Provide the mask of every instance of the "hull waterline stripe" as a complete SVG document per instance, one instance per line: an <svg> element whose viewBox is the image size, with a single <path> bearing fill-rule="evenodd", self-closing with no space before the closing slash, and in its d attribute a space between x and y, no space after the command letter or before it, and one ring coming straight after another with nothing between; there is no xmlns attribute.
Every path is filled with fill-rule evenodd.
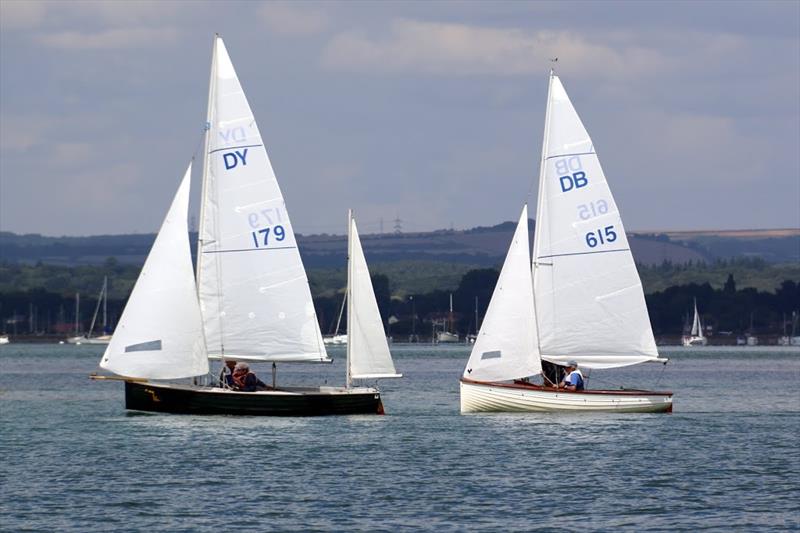
<svg viewBox="0 0 800 533"><path fill-rule="evenodd" d="M631 251L627 247L626 249L606 250L601 251L581 252L560 254L548 255L544 256L540 256L536 259L543 259L557 257L572 256L585 255L598 254L609 253Z"/></svg>
<svg viewBox="0 0 800 533"><path fill-rule="evenodd" d="M586 152L582 153L575 153L561 154L550 156L544 159L547 160L557 158L569 157L573 156L592 155L597 155L596 152Z"/></svg>
<svg viewBox="0 0 800 533"><path fill-rule="evenodd" d="M250 145L234 146L222 148L215 149L208 152L210 154L211 154L222 151L230 150L234 150L242 148L261 147L265 146L262 144L256 144L254 145Z"/></svg>
<svg viewBox="0 0 800 533"><path fill-rule="evenodd" d="M235 252L244 252L265 251L280 250L295 249L295 246L291 246L289 247L281 247L263 248L241 249L218 250L204 251L201 253L206 254L232 253Z"/></svg>

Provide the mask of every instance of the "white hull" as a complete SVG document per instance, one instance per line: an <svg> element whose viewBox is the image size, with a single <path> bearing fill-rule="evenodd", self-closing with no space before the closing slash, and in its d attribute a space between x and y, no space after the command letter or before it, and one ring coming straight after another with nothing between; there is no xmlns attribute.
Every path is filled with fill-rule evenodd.
<svg viewBox="0 0 800 533"><path fill-rule="evenodd" d="M10 342L9 337L6 335L2 335L4 336L0 336L0 345L7 344L11 343Z"/></svg>
<svg viewBox="0 0 800 533"><path fill-rule="evenodd" d="M619 391L582 391L578 392L550 389L532 385L504 383L483 383L462 379L460 385L460 407L462 413L493 412L622 412L639 413L672 411L672 392L635 391L631 390Z"/></svg>
<svg viewBox="0 0 800 533"><path fill-rule="evenodd" d="M707 337L690 336L686 336L682 338L682 342L683 346L707 346Z"/></svg>
<svg viewBox="0 0 800 533"><path fill-rule="evenodd" d="M438 332L436 338L438 343L455 343L459 342L459 336L456 334L448 332Z"/></svg>
<svg viewBox="0 0 800 533"><path fill-rule="evenodd" d="M323 342L327 345L346 345L347 343L348 337L345 333L341 335L327 336L323 338Z"/></svg>
<svg viewBox="0 0 800 533"><path fill-rule="evenodd" d="M92 337L86 337L80 336L68 338L66 341L68 344L83 345L108 345L111 340L112 336L110 335L102 335L104 336Z"/></svg>

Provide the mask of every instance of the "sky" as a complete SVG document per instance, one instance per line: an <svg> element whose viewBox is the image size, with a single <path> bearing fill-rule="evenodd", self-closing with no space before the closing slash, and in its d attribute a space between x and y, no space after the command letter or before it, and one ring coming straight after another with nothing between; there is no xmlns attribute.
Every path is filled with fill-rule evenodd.
<svg viewBox="0 0 800 533"><path fill-rule="evenodd" d="M354 207L362 233L392 231L397 217L404 232L483 226L516 219L525 201L535 205L550 59L558 56L557 71L594 143L628 231L800 228L800 2L474 2L238 2L34 1L0 0L0 230L57 236L157 232L188 161L198 152L206 111L212 35L221 33L258 122L297 233L346 233L346 209Z"/></svg>

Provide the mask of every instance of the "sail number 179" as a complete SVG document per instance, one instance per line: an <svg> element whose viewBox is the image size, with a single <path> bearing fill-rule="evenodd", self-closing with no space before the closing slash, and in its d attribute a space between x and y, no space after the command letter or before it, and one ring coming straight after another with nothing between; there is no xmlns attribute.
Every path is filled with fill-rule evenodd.
<svg viewBox="0 0 800 533"><path fill-rule="evenodd" d="M601 245L613 242L617 240L617 234L614 230L614 226L612 225L603 228L588 232L585 237L586 244L591 248L594 248Z"/></svg>
<svg viewBox="0 0 800 533"><path fill-rule="evenodd" d="M274 241L282 241L286 238L285 228L281 225L275 225L273 228L268 227L252 232L252 237L254 242L255 248L268 247L270 240L270 233L274 236Z"/></svg>

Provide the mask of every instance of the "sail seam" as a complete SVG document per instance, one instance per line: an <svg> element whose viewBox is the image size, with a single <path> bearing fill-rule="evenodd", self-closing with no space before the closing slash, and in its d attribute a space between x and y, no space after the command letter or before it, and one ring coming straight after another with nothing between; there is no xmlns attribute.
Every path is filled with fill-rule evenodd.
<svg viewBox="0 0 800 533"><path fill-rule="evenodd" d="M259 147L263 147L265 145L261 144L255 144L253 145L232 146L228 147L220 148L209 151L208 153L211 154L221 151L228 150L233 150L241 148Z"/></svg>
<svg viewBox="0 0 800 533"><path fill-rule="evenodd" d="M281 247L263 248L241 249L217 250L205 250L201 252L204 254L210 254L214 253L219 254L219 253L240 252L265 251L280 250L295 249L295 246L291 246L289 247Z"/></svg>
<svg viewBox="0 0 800 533"><path fill-rule="evenodd" d="M567 157L575 156L588 155L597 155L596 152L585 152L581 153L573 153L559 154L546 157L545 160L550 160L548 159Z"/></svg>
<svg viewBox="0 0 800 533"><path fill-rule="evenodd" d="M624 249L609 250L586 252L579 252L573 253L557 254L542 256L538 257L537 260L540 259L569 256L585 255L598 254L618 252L630 251L629 247Z"/></svg>

